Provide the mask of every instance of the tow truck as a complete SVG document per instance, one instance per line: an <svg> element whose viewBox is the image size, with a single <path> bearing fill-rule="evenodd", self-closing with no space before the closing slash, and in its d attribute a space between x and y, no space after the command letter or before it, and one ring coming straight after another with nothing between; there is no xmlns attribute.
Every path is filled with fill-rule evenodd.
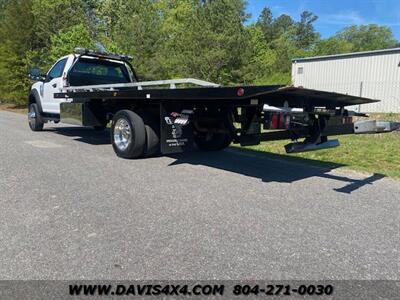
<svg viewBox="0 0 400 300"><path fill-rule="evenodd" d="M367 115L349 110L345 107L375 102L376 100L336 93L282 85L246 86L223 87L218 84L192 78L150 81L139 81L129 56L99 52L78 47L73 54L60 58L46 74L42 74L38 68L33 68L28 75L35 82L30 90L28 119L30 128L34 131L41 131L45 123L52 122L92 127L96 130L104 130L111 121L111 141L114 151L119 157L131 159L166 154L177 153L193 148L195 144L199 150L216 151L224 149L233 143L243 146L256 145L263 141L284 140L293 140L284 147L288 153L317 150L339 146L338 139L331 140L327 137L348 134L358 134L391 132L400 128L400 123L371 120L353 122L353 116L368 117Z"/></svg>

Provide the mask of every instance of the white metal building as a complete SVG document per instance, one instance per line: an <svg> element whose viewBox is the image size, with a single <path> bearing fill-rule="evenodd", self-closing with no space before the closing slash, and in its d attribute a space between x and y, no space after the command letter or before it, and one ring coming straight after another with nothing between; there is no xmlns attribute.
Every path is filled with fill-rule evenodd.
<svg viewBox="0 0 400 300"><path fill-rule="evenodd" d="M381 102L372 104L362 105L361 112L395 112L400 113L400 48L390 49L325 56L295 59L292 62L292 81L294 86L341 93L381 100ZM352 107L357 111L360 107Z"/></svg>

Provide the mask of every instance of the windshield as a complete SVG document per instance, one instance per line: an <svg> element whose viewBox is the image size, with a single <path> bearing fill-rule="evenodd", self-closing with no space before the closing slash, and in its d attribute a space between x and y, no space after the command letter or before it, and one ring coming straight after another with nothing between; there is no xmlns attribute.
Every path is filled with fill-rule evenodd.
<svg viewBox="0 0 400 300"><path fill-rule="evenodd" d="M104 84L127 83L131 82L129 73L125 64L121 63L104 60L80 58L78 62L73 66L69 73L69 84L72 86L95 85Z"/></svg>

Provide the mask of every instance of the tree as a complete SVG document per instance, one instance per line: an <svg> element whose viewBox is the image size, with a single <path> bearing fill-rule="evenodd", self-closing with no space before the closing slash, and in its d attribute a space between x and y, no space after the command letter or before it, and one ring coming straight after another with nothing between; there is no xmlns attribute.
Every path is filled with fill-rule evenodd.
<svg viewBox="0 0 400 300"><path fill-rule="evenodd" d="M340 40L353 44L352 51L364 51L382 49L391 48L396 47L397 42L394 37L391 29L386 26L380 26L376 24L371 24L367 25L361 25L359 26L355 25L345 28L334 36Z"/></svg>
<svg viewBox="0 0 400 300"><path fill-rule="evenodd" d="M93 40L90 35L88 28L82 24L77 25L73 26L69 29L64 31L60 31L58 34L51 36L51 43L49 51L49 57L51 62L54 62L61 57L66 55L72 53L76 47L82 47L91 49L95 49L95 44Z"/></svg>
<svg viewBox="0 0 400 300"><path fill-rule="evenodd" d="M160 73L160 67L156 56L159 47L161 26L161 15L160 6L163 6L157 1L149 0L137 1L115 0L104 0L97 10L97 17L99 21L98 31L99 39L108 51L129 54L133 57L133 63L137 70L139 77L144 80L154 78Z"/></svg>
<svg viewBox="0 0 400 300"><path fill-rule="evenodd" d="M244 81L245 83L266 84L274 71L274 65L276 64L277 58L276 52L270 48L265 39L265 33L264 29L260 23L251 25L248 29L249 45L246 55L246 62L243 67Z"/></svg>
<svg viewBox="0 0 400 300"><path fill-rule="evenodd" d="M269 8L265 8L262 12L256 24L249 26L250 41L248 53L249 57L244 68L244 77L247 82L261 84L286 84L290 83L291 58L299 57L303 57L311 55L311 50L319 39L319 35L314 32L313 23L318 18L313 14L306 11L301 14L301 18L299 22L295 22L290 16L283 14L276 18L274 18ZM264 37L259 36L261 31Z"/></svg>
<svg viewBox="0 0 400 300"><path fill-rule="evenodd" d="M82 4L83 10L85 14L90 35L93 39L97 39L98 37L98 26L100 22L99 18L97 17L96 13L100 7L103 0L99 1L100 0L81 0Z"/></svg>
<svg viewBox="0 0 400 300"><path fill-rule="evenodd" d="M2 79L0 83L0 94L2 99L20 104L26 103L26 92L31 83L26 76L30 67L37 66L47 69L59 55L63 55L72 50L72 45L77 46L82 43L90 46L88 29L89 23L83 4L91 0L16 0L14 1L3 1L4 7L0 21L0 75Z"/></svg>
<svg viewBox="0 0 400 300"><path fill-rule="evenodd" d="M20 104L25 103L27 86L29 86L29 82L26 75L28 70L28 66L26 54L32 47L32 43L33 31L32 32L33 17L31 11L32 1L28 0L16 0L14 1L9 1L5 7L2 16L0 24L0 96L3 101L13 102Z"/></svg>
<svg viewBox="0 0 400 300"><path fill-rule="evenodd" d="M304 50L310 49L313 44L315 43L319 36L314 30L313 23L319 18L309 11L305 11L301 13L299 22L297 22L296 27L295 38L297 47L301 49L306 49Z"/></svg>
<svg viewBox="0 0 400 300"><path fill-rule="evenodd" d="M262 32L266 41L270 41L274 39L274 34L272 26L273 22L273 15L271 10L267 7L265 7L262 11L258 19L257 24L258 27Z"/></svg>
<svg viewBox="0 0 400 300"><path fill-rule="evenodd" d="M61 30L66 30L72 26L87 22L83 2L80 0L33 0L32 11L35 20L33 27L35 33L35 46L39 48L41 47L45 48L49 46L51 42L51 36L57 34Z"/></svg>
<svg viewBox="0 0 400 300"><path fill-rule="evenodd" d="M278 18L274 19L272 13L270 9L266 7L263 10L256 24L259 26L264 34L265 40L268 44L289 30L294 26L294 22L292 18L285 14L280 15Z"/></svg>
<svg viewBox="0 0 400 300"><path fill-rule="evenodd" d="M248 42L244 25L247 15L245 11L245 3L241 0L232 0L228 1L218 0L201 2L188 0L181 1L173 0L165 0L163 13L164 18L161 29L162 45L160 52L160 60L168 77L186 77L191 76L226 84L236 83L242 80L241 74L244 55Z"/></svg>
<svg viewBox="0 0 400 300"><path fill-rule="evenodd" d="M296 57L303 57L388 48L398 45L389 27L372 24L347 27L332 37L322 40L314 29L314 24L318 17L311 12L304 11L297 22L288 15L274 16L268 7L263 9L256 23L247 24L246 0L26 0L0 0L0 99L25 104L27 90L31 82L25 77L30 66L38 66L45 70L59 57L71 52L77 46L93 48L102 44L107 51L133 55L133 63L141 80L187 77L195 77L228 85L241 83L258 84L290 83L291 60Z"/></svg>
<svg viewBox="0 0 400 300"><path fill-rule="evenodd" d="M292 18L289 15L283 14L276 18L273 23L273 27L274 37L275 39L289 31L294 27L295 23Z"/></svg>
<svg viewBox="0 0 400 300"><path fill-rule="evenodd" d="M320 40L316 45L313 51L313 55L329 55L347 53L352 52L353 50L354 45L351 43L347 41L342 39L338 39L337 37L332 37L322 40Z"/></svg>
<svg viewBox="0 0 400 300"><path fill-rule="evenodd" d="M33 45L33 48L29 55L34 62L47 69L55 61L52 61L48 54L51 46L51 38L56 35L61 31L67 31L74 26L81 24L87 28L89 28L89 20L84 8L87 1L81 0L32 0L32 12L34 19L33 27L34 37L32 41Z"/></svg>
<svg viewBox="0 0 400 300"><path fill-rule="evenodd" d="M1 17L7 5L10 0L0 0L0 15Z"/></svg>

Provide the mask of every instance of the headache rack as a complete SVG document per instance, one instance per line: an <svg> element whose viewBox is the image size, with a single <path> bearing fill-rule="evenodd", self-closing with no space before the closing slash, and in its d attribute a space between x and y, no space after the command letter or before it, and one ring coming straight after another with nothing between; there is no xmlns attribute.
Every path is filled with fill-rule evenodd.
<svg viewBox="0 0 400 300"><path fill-rule="evenodd" d="M83 48L74 48L74 53L81 56L89 56L101 58L106 59L110 59L123 61L128 62L132 60L132 57L128 55L119 54L102 52L103 51L97 51L89 49Z"/></svg>

